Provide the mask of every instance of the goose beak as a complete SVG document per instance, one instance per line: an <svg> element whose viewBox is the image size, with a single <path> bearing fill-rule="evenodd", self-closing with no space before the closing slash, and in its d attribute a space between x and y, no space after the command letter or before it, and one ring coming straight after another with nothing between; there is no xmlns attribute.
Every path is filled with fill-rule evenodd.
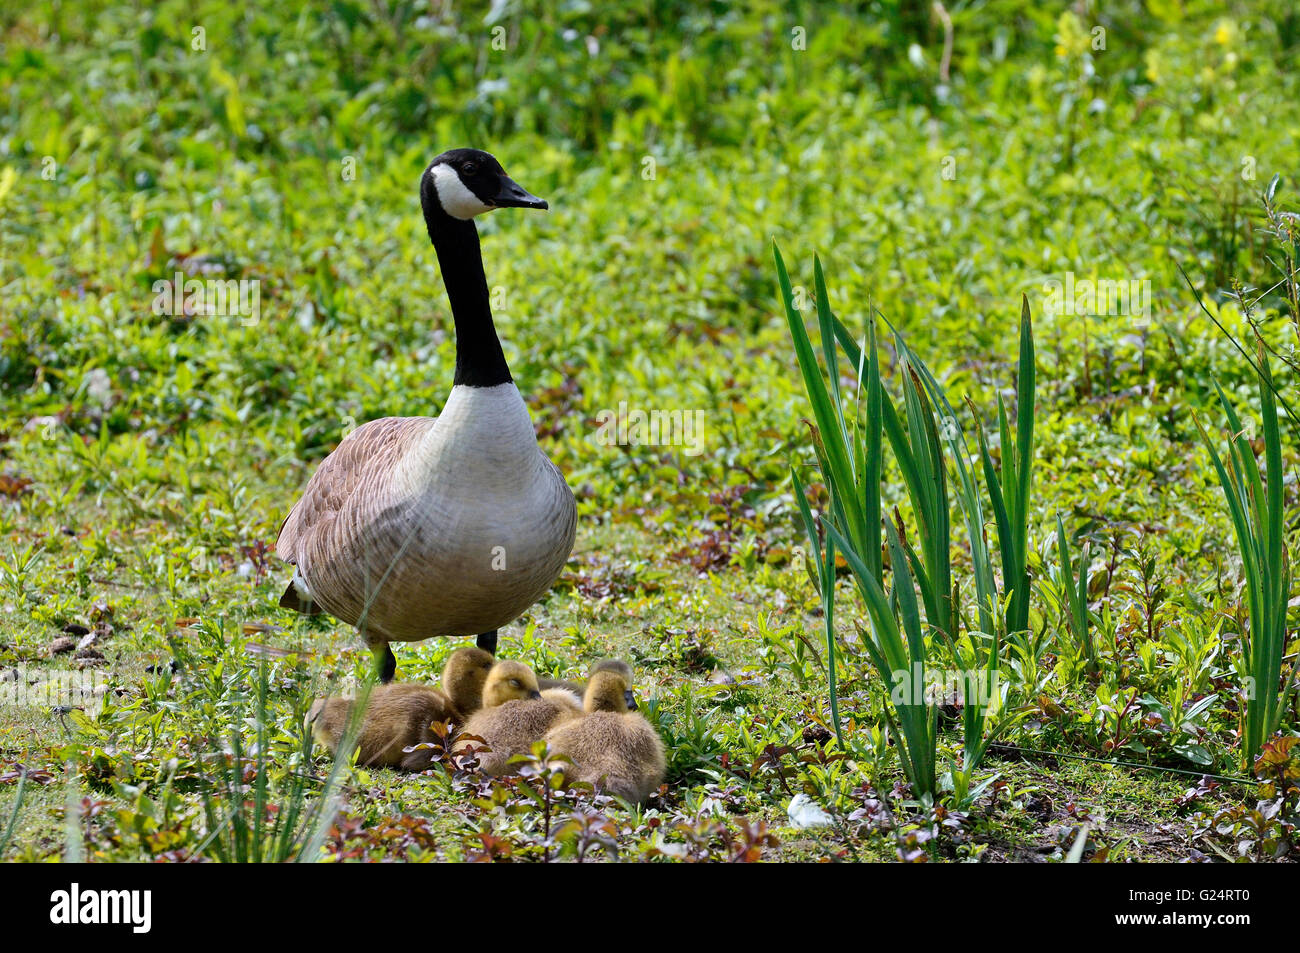
<svg viewBox="0 0 1300 953"><path fill-rule="evenodd" d="M549 206L546 201L530 193L507 176L502 175L500 179L500 187L498 193L491 201L492 206L499 208L527 208L547 210Z"/></svg>
<svg viewBox="0 0 1300 953"><path fill-rule="evenodd" d="M630 690L624 691L625 702L629 710L637 710L638 707L635 698L634 693Z"/></svg>

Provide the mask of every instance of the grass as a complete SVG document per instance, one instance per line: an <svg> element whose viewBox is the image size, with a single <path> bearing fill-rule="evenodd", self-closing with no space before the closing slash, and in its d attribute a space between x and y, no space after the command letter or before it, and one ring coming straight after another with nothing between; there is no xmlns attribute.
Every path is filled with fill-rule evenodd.
<svg viewBox="0 0 1300 953"><path fill-rule="evenodd" d="M1279 426L1280 481L1253 463L1210 382L1240 419L1266 423L1253 342L1265 342L1280 413L1294 406L1296 315L1295 248L1294 131L1300 121L1295 15L1285 3L1077 6L1063 13L1016 0L950 8L952 55L943 79L944 27L896 5L824 4L793 17L783 5L499 8L494 15L414 3L258 9L165 1L150 9L79 0L0 13L0 571L0 829L16 817L3 859L304 859L1064 860L1088 824L1082 859L1291 858L1296 795L1243 781L1200 781L1198 775L1283 777L1298 719L1282 684L1296 651L1296 610L1284 609L1279 670L1252 672L1278 649L1251 615L1250 573L1197 423L1264 485L1263 537L1282 513L1284 551L1294 557L1297 447ZM352 425L387 414L437 413L451 383L452 328L412 183L433 153L463 143L492 149L521 184L552 202L549 215L487 217L481 228L498 329L544 445L579 497L579 543L558 587L502 636L503 651L550 675L577 675L604 654L629 658L671 755L667 789L641 812L446 771L413 777L306 756L301 716L312 697L365 683L369 656L350 628L277 609L286 574L267 547L309 473ZM912 787L883 680L859 629L888 628L887 609L903 647L938 672L995 666L1003 693L990 720L945 692L918 703ZM260 316L154 313L154 283L184 275L260 282ZM703 453L678 443L601 442L592 420L619 405L704 414ZM1145 313L1052 313L1045 282L1148 280ZM836 418L811 414L787 303L808 333ZM833 495L805 420L841 435L853 494ZM1241 679L1257 673L1276 690L1253 763ZM400 651L399 677L432 681L453 644L437 640ZM910 494L898 450L941 465L947 486ZM832 816L829 827L795 828L786 808L802 792ZM1026 296L1033 315L1032 399L1013 310ZM1059 565L1071 579L1069 613L1042 592ZM773 295L772 239L793 278L784 304ZM209 770L240 751L249 780ZM837 505L839 538L807 534ZM926 505L935 517L927 544L916 520ZM861 589L879 583L878 621Z"/></svg>

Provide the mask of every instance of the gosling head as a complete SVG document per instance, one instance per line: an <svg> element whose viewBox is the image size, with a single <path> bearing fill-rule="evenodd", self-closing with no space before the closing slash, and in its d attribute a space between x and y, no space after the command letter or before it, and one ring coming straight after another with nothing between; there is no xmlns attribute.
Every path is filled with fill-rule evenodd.
<svg viewBox="0 0 1300 953"><path fill-rule="evenodd" d="M421 198L426 220L432 234L435 220L442 214L458 220L467 221L482 213L499 208L522 208L545 209L549 207L546 201L530 193L508 176L496 158L488 153L477 149L459 148L442 153L432 161L421 180Z"/></svg>
<svg viewBox="0 0 1300 953"><path fill-rule="evenodd" d="M310 730L325 708L329 700L328 698L321 698L314 701L304 719L304 726Z"/></svg>
<svg viewBox="0 0 1300 953"><path fill-rule="evenodd" d="M475 647L466 647L453 652L446 662L442 672L441 683L443 691L448 695L460 713L472 712L481 706L484 686L496 659L488 651Z"/></svg>
<svg viewBox="0 0 1300 953"><path fill-rule="evenodd" d="M594 670L588 683L584 700L584 708L588 713L599 712L608 712L623 713L636 708L635 699L628 680L622 672L615 668Z"/></svg>
<svg viewBox="0 0 1300 953"><path fill-rule="evenodd" d="M599 671L612 671L622 676L629 686L633 684L633 674L631 666L623 660L615 658L604 658L593 664L589 671L589 678Z"/></svg>
<svg viewBox="0 0 1300 953"><path fill-rule="evenodd" d="M488 675L483 691L483 707L487 708L499 706L509 701L539 699L541 695L536 677L531 668L522 663L514 661L500 661L494 665Z"/></svg>

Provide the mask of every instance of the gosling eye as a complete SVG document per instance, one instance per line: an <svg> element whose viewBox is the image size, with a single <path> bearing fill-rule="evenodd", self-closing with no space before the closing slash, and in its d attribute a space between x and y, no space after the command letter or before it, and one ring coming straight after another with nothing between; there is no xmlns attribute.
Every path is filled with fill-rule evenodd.
<svg viewBox="0 0 1300 953"><path fill-rule="evenodd" d="M510 679L510 685L515 688L522 688L521 682L517 679Z"/></svg>

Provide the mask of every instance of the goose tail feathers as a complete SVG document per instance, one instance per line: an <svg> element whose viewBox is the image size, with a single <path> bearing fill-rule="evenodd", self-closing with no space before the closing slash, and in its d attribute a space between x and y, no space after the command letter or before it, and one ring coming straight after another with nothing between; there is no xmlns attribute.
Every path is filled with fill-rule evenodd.
<svg viewBox="0 0 1300 953"><path fill-rule="evenodd" d="M303 595L299 587L296 572L294 577L290 582L279 601L280 607L310 615L318 614L322 611L318 605Z"/></svg>

